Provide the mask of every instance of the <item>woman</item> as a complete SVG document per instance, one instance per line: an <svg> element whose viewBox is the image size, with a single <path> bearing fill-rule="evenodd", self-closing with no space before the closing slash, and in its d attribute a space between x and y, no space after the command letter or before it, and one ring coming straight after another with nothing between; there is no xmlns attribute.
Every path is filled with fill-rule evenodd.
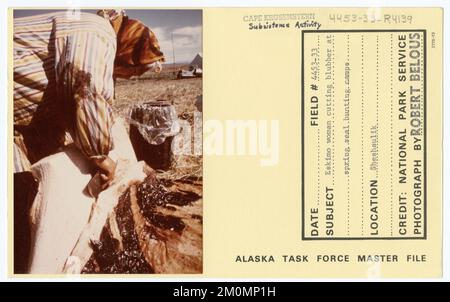
<svg viewBox="0 0 450 302"><path fill-rule="evenodd" d="M149 70L160 72L164 56L159 47L157 39L151 30L139 21L129 19L123 11L109 10L100 10L98 14L82 13L74 15L64 12L59 12L14 19L14 45L13 49L14 61L14 221L15 273L24 272L27 264L29 245L28 210L33 200L37 188L29 171L32 164L45 157L59 151L65 145L73 142L101 173L103 180L103 189L113 180L116 163L107 156L113 145L111 134L113 119L111 107L114 95L114 79L119 78L128 78L134 75L140 75Z"/></svg>
<svg viewBox="0 0 450 302"><path fill-rule="evenodd" d="M135 75L140 75L149 70L160 71L164 56L152 31L139 21L129 19L123 11L111 10L100 10L97 15L86 13L71 15L65 12L60 12L14 19L14 173L28 171L32 164L42 158L58 151L60 147L73 141L80 150L103 173L105 188L114 176L115 164L108 156L113 144L110 134L113 121L111 106L114 94L114 79L119 78L129 78Z"/></svg>

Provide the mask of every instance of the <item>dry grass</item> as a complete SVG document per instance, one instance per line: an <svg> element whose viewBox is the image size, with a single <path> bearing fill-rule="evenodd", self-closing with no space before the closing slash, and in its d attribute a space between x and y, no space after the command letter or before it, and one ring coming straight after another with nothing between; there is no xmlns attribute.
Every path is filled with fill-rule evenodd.
<svg viewBox="0 0 450 302"><path fill-rule="evenodd" d="M127 119L131 108L134 104L163 99L173 103L180 119L187 120L193 127L193 115L196 109L195 104L197 97L202 94L202 79L200 78L177 80L172 80L167 74L159 79L137 79L117 82L116 87L116 99L113 108L115 113ZM202 180L202 156L186 155L174 156L173 167L168 171L161 173L161 176L172 179L191 178L198 180Z"/></svg>

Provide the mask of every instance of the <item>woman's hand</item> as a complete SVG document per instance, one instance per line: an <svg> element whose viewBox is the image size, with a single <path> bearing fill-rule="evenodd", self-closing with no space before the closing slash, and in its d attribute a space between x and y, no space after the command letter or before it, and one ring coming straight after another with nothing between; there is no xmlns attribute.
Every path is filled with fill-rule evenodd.
<svg viewBox="0 0 450 302"><path fill-rule="evenodd" d="M94 159L94 162L99 169L100 171L100 175L103 182L101 187L103 191L105 189L111 184L112 180L113 181L117 164L111 158L107 157L100 159Z"/></svg>

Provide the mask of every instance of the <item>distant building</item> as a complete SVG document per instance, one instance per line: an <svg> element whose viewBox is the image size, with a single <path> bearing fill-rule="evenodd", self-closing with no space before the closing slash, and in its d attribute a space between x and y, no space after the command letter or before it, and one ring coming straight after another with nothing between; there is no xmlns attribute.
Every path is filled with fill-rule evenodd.
<svg viewBox="0 0 450 302"><path fill-rule="evenodd" d="M202 57L203 59L202 53L197 53L197 54L194 58L190 64L191 65L195 66L202 69L203 68L202 65Z"/></svg>

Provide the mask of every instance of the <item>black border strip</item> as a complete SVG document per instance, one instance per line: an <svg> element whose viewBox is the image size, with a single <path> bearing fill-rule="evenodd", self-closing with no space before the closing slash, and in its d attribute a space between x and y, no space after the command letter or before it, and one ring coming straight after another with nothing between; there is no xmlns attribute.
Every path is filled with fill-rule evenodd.
<svg viewBox="0 0 450 302"><path fill-rule="evenodd" d="M302 180L301 189L302 202L301 206L302 212L302 227L301 236L303 241L328 240L422 240L427 239L427 177L426 152L427 138L426 123L427 83L426 79L427 77L427 42L427 31L424 29L394 29L390 30L386 29L355 29L351 30L303 30L301 36L301 116L302 120L301 125L301 167ZM424 193L423 201L424 205L423 212L424 217L423 220L424 225L423 230L424 235L421 237L307 237L305 234L305 182L304 161L305 157L304 142L304 124L305 120L304 113L304 107L305 103L304 96L305 93L304 88L304 37L305 33L345 33L348 32L362 32L421 32L424 37L423 49L424 61L423 65L424 105L424 123L423 127L424 131L424 148L423 152L424 160L424 174L423 189Z"/></svg>

